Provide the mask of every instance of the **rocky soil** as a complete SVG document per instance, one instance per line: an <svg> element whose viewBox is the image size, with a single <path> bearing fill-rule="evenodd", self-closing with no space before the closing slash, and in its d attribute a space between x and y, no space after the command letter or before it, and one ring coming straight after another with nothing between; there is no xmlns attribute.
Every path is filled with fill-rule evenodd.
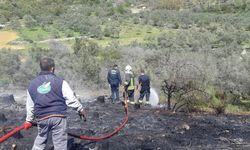
<svg viewBox="0 0 250 150"><path fill-rule="evenodd" d="M97 142L81 140L69 137L69 150L88 150L92 149L97 150L156 150L197 149L250 149L250 116L244 115L218 115L199 113L186 114L184 113L171 113L165 110L152 108L148 106L141 106L141 109L135 109L131 104L129 107L129 120L125 127L116 135L109 139ZM83 99L82 102L86 107L88 114L87 122L81 121L77 113L69 109L68 118L68 132L96 137L108 134L121 123L124 117L122 104L113 104L106 100L102 103L93 99ZM0 98L0 137L25 121L25 105L5 101ZM19 150L30 150L37 132L36 126L28 130L24 130L0 144L0 150L6 150L12 149ZM53 150L53 146L50 138L48 145L47 150Z"/></svg>

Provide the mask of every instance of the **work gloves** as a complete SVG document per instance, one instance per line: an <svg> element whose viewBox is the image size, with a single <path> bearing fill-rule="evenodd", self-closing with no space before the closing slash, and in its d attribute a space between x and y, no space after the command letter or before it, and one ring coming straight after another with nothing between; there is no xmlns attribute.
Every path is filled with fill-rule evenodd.
<svg viewBox="0 0 250 150"><path fill-rule="evenodd" d="M78 112L80 117L80 118L84 120L85 122L86 120L86 111L85 113L84 109L82 109Z"/></svg>
<svg viewBox="0 0 250 150"><path fill-rule="evenodd" d="M27 121L26 121L23 123L24 129L28 130L26 129L28 129L32 127L32 123L31 123Z"/></svg>

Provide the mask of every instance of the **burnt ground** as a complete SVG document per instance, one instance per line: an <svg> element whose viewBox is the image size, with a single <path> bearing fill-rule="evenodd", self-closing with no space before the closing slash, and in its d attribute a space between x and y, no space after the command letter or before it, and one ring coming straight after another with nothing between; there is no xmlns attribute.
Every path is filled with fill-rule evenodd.
<svg viewBox="0 0 250 150"><path fill-rule="evenodd" d="M81 140L75 138L69 137L69 150L86 150L90 149L101 150L147 150L196 149L250 149L250 121L250 116L232 115L219 115L195 113L191 114L179 113L172 113L165 111L167 110L155 109L147 106L143 106L138 110L134 109L132 105L129 106L129 120L125 127L120 132L114 136L112 138L97 142ZM87 122L80 120L76 112L69 110L68 121L69 132L97 137L111 132L113 128L117 127L122 121L124 119L123 108L121 104L113 104L108 101L101 103L97 101L87 102L82 102L87 108L88 115ZM15 104L1 104L0 125L0 136L17 126L21 125L25 118L25 105ZM16 145L16 150L30 150L37 132L36 126L28 130L23 130L18 134L12 137L0 144L0 150L9 150L14 145ZM53 146L50 138L48 145L47 150L53 150ZM7 120L5 120L1 114L4 114Z"/></svg>

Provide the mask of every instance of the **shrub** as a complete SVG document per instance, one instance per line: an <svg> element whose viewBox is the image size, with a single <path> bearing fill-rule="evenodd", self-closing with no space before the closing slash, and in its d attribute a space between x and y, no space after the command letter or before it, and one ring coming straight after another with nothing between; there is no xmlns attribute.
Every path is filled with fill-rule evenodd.
<svg viewBox="0 0 250 150"><path fill-rule="evenodd" d="M113 24L107 24L104 29L103 33L105 37L118 38L119 38L119 33L120 31L118 27Z"/></svg>
<svg viewBox="0 0 250 150"><path fill-rule="evenodd" d="M20 53L19 55L17 52L7 49L3 49L1 50L0 61L0 65L1 63L0 70L0 75L1 81L3 85L8 83L9 84L16 82L14 77L15 73L19 71L21 62L19 57Z"/></svg>
<svg viewBox="0 0 250 150"><path fill-rule="evenodd" d="M36 26L37 25L37 21L30 15L26 15L23 17L25 25L27 28L32 28Z"/></svg>
<svg viewBox="0 0 250 150"><path fill-rule="evenodd" d="M15 82L15 86L16 85L23 87L27 87L29 82L39 73L40 69L38 62L36 62L30 58L29 58L26 60L20 65L20 69L14 74L13 78Z"/></svg>
<svg viewBox="0 0 250 150"><path fill-rule="evenodd" d="M157 7L171 10L178 10L182 8L183 6L183 0L160 0L159 2L159 6Z"/></svg>
<svg viewBox="0 0 250 150"><path fill-rule="evenodd" d="M74 37L74 31L73 31L69 29L68 28L65 32L65 36L68 37Z"/></svg>
<svg viewBox="0 0 250 150"><path fill-rule="evenodd" d="M20 62L19 55L15 52L11 50L6 49L2 49L4 50L1 50L0 61L1 65L0 70L0 74L5 75L12 77L19 68L20 66Z"/></svg>
<svg viewBox="0 0 250 150"><path fill-rule="evenodd" d="M83 81L91 81L95 83L99 82L99 78L100 68L99 62L97 60L97 56L98 48L97 44L92 42L85 39L76 39L75 45L74 48L74 53L73 57L75 61L74 68L75 71L82 75L82 77L81 77Z"/></svg>
<svg viewBox="0 0 250 150"><path fill-rule="evenodd" d="M226 109L226 105L217 105L219 106L214 106L213 108L214 110L217 115L222 114L224 114Z"/></svg>
<svg viewBox="0 0 250 150"><path fill-rule="evenodd" d="M167 79L164 80L161 87L163 92L165 93L167 98L168 108L169 110L172 109L175 111L184 106L191 109L192 108L196 105L198 104L198 100L202 98L199 98L207 95L206 94L203 85L204 87L204 75L202 71L196 66L192 64L183 64L181 63L179 64L175 63L177 64L172 64L173 69ZM171 102L173 98L177 101L173 108L171 106ZM178 105L177 107L178 103L180 103L179 106Z"/></svg>

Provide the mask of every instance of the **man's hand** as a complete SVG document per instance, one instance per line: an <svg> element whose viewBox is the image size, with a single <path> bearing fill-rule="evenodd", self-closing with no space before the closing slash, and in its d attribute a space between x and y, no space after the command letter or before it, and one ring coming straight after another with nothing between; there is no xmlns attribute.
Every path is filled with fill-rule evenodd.
<svg viewBox="0 0 250 150"><path fill-rule="evenodd" d="M79 114L80 118L84 120L84 121L88 121L86 119L86 111L85 113L84 109L81 109L79 112Z"/></svg>
<svg viewBox="0 0 250 150"><path fill-rule="evenodd" d="M26 121L23 123L24 129L26 129L26 130L32 127L32 123L30 122Z"/></svg>

